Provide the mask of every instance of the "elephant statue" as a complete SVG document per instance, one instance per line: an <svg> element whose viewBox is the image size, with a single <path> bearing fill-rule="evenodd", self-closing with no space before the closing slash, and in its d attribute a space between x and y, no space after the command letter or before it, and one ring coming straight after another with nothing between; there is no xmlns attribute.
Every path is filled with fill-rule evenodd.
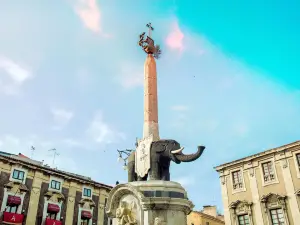
<svg viewBox="0 0 300 225"><path fill-rule="evenodd" d="M149 174L150 180L159 180L170 181L170 173L169 169L171 160L177 164L179 164L182 162L190 162L195 160L199 158L202 154L205 148L204 146L198 146L198 149L196 153L186 155L182 153L183 149L177 141L170 139L164 139L152 142L150 150L150 163L151 167L148 173L145 177L138 177L135 171L135 150L129 155L127 164L128 176L128 182L137 181L143 181L147 180Z"/></svg>

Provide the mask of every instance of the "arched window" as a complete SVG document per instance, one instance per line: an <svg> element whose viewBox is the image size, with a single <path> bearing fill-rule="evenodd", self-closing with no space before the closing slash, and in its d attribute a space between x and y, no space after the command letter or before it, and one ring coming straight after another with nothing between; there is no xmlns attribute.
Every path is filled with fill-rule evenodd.
<svg viewBox="0 0 300 225"><path fill-rule="evenodd" d="M231 203L229 207L231 211L232 217L235 225L253 225L252 220L252 212L251 205L252 207L252 202L244 201L237 200L237 201Z"/></svg>
<svg viewBox="0 0 300 225"><path fill-rule="evenodd" d="M267 214L268 224L271 225L275 224L282 225L289 225L289 223L287 214L286 209L286 196L279 195L279 194L270 193L267 195L262 196L261 201L262 202L264 206L265 212Z"/></svg>

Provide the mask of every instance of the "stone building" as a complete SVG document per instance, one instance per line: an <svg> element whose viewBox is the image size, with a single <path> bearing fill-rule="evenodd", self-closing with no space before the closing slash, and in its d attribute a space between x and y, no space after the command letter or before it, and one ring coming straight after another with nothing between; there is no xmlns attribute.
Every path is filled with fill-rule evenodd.
<svg viewBox="0 0 300 225"><path fill-rule="evenodd" d="M16 224L39 225L108 225L108 219L105 213L104 208L106 204L108 194L112 187L107 185L96 182L87 177L82 176L66 172L51 168L38 161L32 160L21 154L17 155L13 155L8 153L0 152L0 220L0 224Z"/></svg>
<svg viewBox="0 0 300 225"><path fill-rule="evenodd" d="M283 146L272 149L231 162L215 167L220 176L220 179L224 209L225 223L227 225L280 225L300 225L300 210L299 212L300 196L300 140Z"/></svg>
<svg viewBox="0 0 300 225"><path fill-rule="evenodd" d="M223 215L218 214L216 206L211 206L207 205L209 206L203 206L203 210L199 211L201 212L196 211L192 211L187 217L187 225L223 225L225 224Z"/></svg>

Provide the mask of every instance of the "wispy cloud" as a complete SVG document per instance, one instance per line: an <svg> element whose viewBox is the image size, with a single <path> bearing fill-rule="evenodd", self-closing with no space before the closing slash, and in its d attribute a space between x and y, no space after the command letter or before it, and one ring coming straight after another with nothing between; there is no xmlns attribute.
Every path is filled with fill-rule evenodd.
<svg viewBox="0 0 300 225"><path fill-rule="evenodd" d="M144 82L144 74L143 65L135 65L131 63L123 63L121 67L120 75L116 76L117 81L125 88L132 88L136 87L143 86Z"/></svg>
<svg viewBox="0 0 300 225"><path fill-rule="evenodd" d="M119 140L123 140L125 139L125 135L121 132L117 131L107 123L104 121L102 112L101 111L97 111L94 116L87 130L87 134L96 142L100 144L110 144L114 142L118 142Z"/></svg>
<svg viewBox="0 0 300 225"><path fill-rule="evenodd" d="M72 118L73 118L74 114L72 111L60 108L54 108L51 110L52 116L53 114L53 119L55 124L53 128L56 129L61 129L69 123Z"/></svg>
<svg viewBox="0 0 300 225"><path fill-rule="evenodd" d="M96 0L77 0L75 4L75 11L78 15L82 21L85 26L92 31L96 33L100 33L101 32L101 28L100 19L101 15L99 7Z"/></svg>
<svg viewBox="0 0 300 225"><path fill-rule="evenodd" d="M26 81L32 77L32 75L30 71L29 70L10 59L6 57L2 56L0 56L0 91L4 92L5 94L10 95L17 94L19 90L19 89L24 83Z"/></svg>
<svg viewBox="0 0 300 225"><path fill-rule="evenodd" d="M166 44L170 49L180 51L178 52L182 52L184 49L184 39L185 35L184 34L181 30L179 26L178 21L174 21L171 26L171 30L166 39Z"/></svg>
<svg viewBox="0 0 300 225"><path fill-rule="evenodd" d="M175 105L171 107L171 110L176 111L188 111L189 109L190 108L186 105Z"/></svg>
<svg viewBox="0 0 300 225"><path fill-rule="evenodd" d="M183 186L186 187L194 185L196 182L195 178L192 176L184 176L186 177L182 177L174 178L174 181L179 183Z"/></svg>

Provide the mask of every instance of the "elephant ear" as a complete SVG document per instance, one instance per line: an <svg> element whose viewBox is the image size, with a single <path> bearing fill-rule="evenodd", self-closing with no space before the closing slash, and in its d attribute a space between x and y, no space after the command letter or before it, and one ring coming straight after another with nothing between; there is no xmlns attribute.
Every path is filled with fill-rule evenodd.
<svg viewBox="0 0 300 225"><path fill-rule="evenodd" d="M154 141L156 142L152 142L151 149L154 149L155 152L160 153L166 150L166 148L167 144L163 144L163 143L159 141Z"/></svg>

